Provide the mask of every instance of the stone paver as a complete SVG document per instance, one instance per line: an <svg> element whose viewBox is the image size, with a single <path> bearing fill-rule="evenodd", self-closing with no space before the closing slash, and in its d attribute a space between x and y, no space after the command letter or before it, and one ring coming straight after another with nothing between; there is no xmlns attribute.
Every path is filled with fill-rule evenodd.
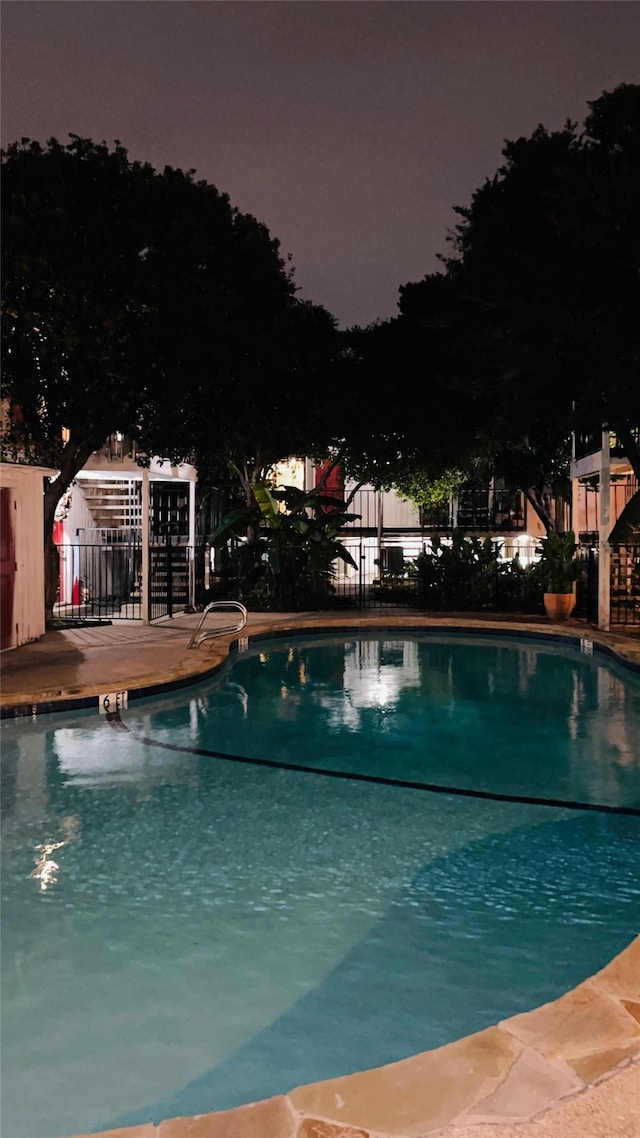
<svg viewBox="0 0 640 1138"><path fill-rule="evenodd" d="M162 1122L158 1129L157 1138L267 1138L296 1138L298 1120L286 1096L277 1096L271 1099L232 1110L190 1118L179 1118Z"/></svg>
<svg viewBox="0 0 640 1138"><path fill-rule="evenodd" d="M412 1138L431 1132L448 1122L496 1087L510 1068L521 1049L518 1043L498 1028L493 1027L445 1046L384 1067L295 1089L289 1096L295 1108L303 1115L319 1115L342 1123L392 1135L402 1134Z"/></svg>
<svg viewBox="0 0 640 1138"><path fill-rule="evenodd" d="M640 1138L640 1064L636 1063L622 1068L612 1078L585 1089L582 1093L557 1105L544 1115L524 1123L501 1123L453 1126L441 1131L436 1138Z"/></svg>
<svg viewBox="0 0 640 1138"><path fill-rule="evenodd" d="M584 1056L608 1051L615 1047L631 1048L636 1045L640 1050L640 1025L621 1003L586 981L555 1001L503 1021L501 1026L524 1043L550 1059L563 1058L571 1064Z"/></svg>
<svg viewBox="0 0 640 1138"><path fill-rule="evenodd" d="M476 1103L466 1117L470 1121L485 1121L500 1119L526 1120L548 1109L564 1097L583 1089L584 1083L567 1063L552 1063L531 1049L525 1049L520 1053L503 1081L490 1095Z"/></svg>

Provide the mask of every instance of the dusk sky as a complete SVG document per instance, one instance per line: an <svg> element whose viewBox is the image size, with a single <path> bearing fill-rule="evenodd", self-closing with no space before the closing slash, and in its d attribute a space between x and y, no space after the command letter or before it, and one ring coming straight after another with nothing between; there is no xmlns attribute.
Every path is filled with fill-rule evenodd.
<svg viewBox="0 0 640 1138"><path fill-rule="evenodd" d="M229 195L233 204L266 224L293 260L300 295L328 307L343 328L395 315L399 286L438 269L437 254L446 251L446 233L457 221L452 206L468 204L474 190L499 167L503 140L530 134L539 122L556 129L569 117L582 123L590 101L622 82L640 83L640 3L636 0L440 2L429 0L136 0L2 0L2 145L22 137L66 140L70 132L99 141L119 139L134 158L191 169Z"/></svg>

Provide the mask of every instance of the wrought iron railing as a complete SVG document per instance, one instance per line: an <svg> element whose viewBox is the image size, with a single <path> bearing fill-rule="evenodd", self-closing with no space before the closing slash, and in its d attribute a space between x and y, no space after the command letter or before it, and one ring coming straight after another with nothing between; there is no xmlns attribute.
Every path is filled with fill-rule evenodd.
<svg viewBox="0 0 640 1138"><path fill-rule="evenodd" d="M138 540L101 542L91 544L67 543L58 546L59 564L58 596L53 615L60 618L103 620L140 619L146 615L153 621L180 612L198 600L203 601L206 552L204 542L194 547L172 541L151 545L149 549L149 614L143 613L142 543Z"/></svg>
<svg viewBox="0 0 640 1138"><path fill-rule="evenodd" d="M422 522L424 529L440 532L448 532L455 528L475 533L524 532L526 525L526 516L524 496L520 491L514 493L501 489L480 488L462 490L456 500L433 509L422 508Z"/></svg>
<svg viewBox="0 0 640 1138"><path fill-rule="evenodd" d="M128 458L135 459L137 454L137 444L131 437L117 432L108 437L104 444L95 453L99 456L107 459L110 461L121 462Z"/></svg>
<svg viewBox="0 0 640 1138"><path fill-rule="evenodd" d="M227 551L220 572L211 575L207 600L237 599L251 609L289 610L303 608L319 610L361 609L407 607L421 611L472 610L542 612L542 590L525 568L534 557L535 542L521 552L520 557L504 557L505 541L497 538L493 541L494 559L487 554L482 560L488 563L470 578L463 575L468 567L462 566L457 578L451 582L429 581L420 569L420 541L412 550L392 542L380 545L374 538L344 540L353 561L348 564L340 560L334 561L330 573L323 578L311 573L299 549L279 550L277 559L264 555L261 561L251 561L246 548ZM283 572L280 581L272 570L277 560ZM293 564L297 570L295 575L290 572Z"/></svg>
<svg viewBox="0 0 640 1138"><path fill-rule="evenodd" d="M249 608L363 609L393 606L412 607L422 611L446 609L532 612L540 611L539 598L527 574L521 572L531 558L521 554L523 560L511 562L501 554L501 564L487 566L481 577L469 584L463 580L444 583L420 573L418 550L357 538L347 545L354 564L336 561L327 573L301 579L296 573L305 568L299 550L283 551L283 564L289 568L287 590L271 581L271 592L265 591L260 575L253 574L258 590L249 597L246 573L246 551L230 551L224 560L224 571L204 578L206 548L167 543L150 547L150 619L171 616L193 604L194 590L201 605L216 599L246 603ZM142 618L142 547L139 541L107 544L67 544L58 546L60 562L59 595L53 614L58 617L111 621ZM640 625L640 545L626 544L611 548L611 625ZM598 616L598 556L596 548L584 546L578 551L584 567L577 588L577 615L594 623Z"/></svg>
<svg viewBox="0 0 640 1138"><path fill-rule="evenodd" d="M599 452L602 448L602 428L589 432L583 431L576 432L574 436L574 453L576 459L580 459L592 454Z"/></svg>
<svg viewBox="0 0 640 1138"><path fill-rule="evenodd" d="M59 579L57 603L54 607L54 616L78 619L137 619L142 616L141 601L142 547L139 541L125 541L106 544L63 544L58 546L59 564Z"/></svg>
<svg viewBox="0 0 640 1138"><path fill-rule="evenodd" d="M612 625L640 625L640 545L632 544L623 544L612 547L611 559L610 619Z"/></svg>
<svg viewBox="0 0 640 1138"><path fill-rule="evenodd" d="M595 431L583 432L576 432L574 438L574 453L577 460L592 454L598 453L602 448L603 427ZM610 450L621 457L625 454L625 447L615 432L611 432L609 438ZM633 428L630 432L636 446L640 446L640 428Z"/></svg>

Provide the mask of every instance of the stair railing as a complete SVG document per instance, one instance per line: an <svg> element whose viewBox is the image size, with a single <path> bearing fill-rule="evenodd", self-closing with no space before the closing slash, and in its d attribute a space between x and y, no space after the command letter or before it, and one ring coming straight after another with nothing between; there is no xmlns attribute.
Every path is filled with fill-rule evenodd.
<svg viewBox="0 0 640 1138"><path fill-rule="evenodd" d="M248 617L248 612L244 605L238 601L232 600L210 602L205 608L191 638L187 645L188 649L199 647L205 640L234 633L239 632L245 627ZM209 631L202 632L201 630L207 616L214 611L220 612L229 611L234 611L240 614L239 618L236 623L217 627Z"/></svg>

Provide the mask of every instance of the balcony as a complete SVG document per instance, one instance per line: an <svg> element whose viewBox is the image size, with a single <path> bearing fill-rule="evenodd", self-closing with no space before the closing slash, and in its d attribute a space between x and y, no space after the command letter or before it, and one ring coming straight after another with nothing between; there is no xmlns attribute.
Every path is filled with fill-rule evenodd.
<svg viewBox="0 0 640 1138"><path fill-rule="evenodd" d="M106 459L110 462L122 462L126 459L135 459L137 450L136 442L128 436L124 435L119 431L109 436L105 444L94 453L101 458Z"/></svg>
<svg viewBox="0 0 640 1138"><path fill-rule="evenodd" d="M571 466L571 478L582 478L598 470L600 466L600 456L602 452L602 446L604 429L588 432L576 432L574 436L574 459ZM614 432L609 432L609 439L610 463L612 470L624 470L628 465L626 458L625 449L619 438ZM640 428L633 428L630 433L640 448Z"/></svg>
<svg viewBox="0 0 640 1138"><path fill-rule="evenodd" d="M422 524L424 529L439 532L451 531L455 527L471 533L481 533L524 532L526 525L525 503L521 492L512 493L502 489L483 488L462 490L457 502L457 511L452 503L431 510L422 508Z"/></svg>

